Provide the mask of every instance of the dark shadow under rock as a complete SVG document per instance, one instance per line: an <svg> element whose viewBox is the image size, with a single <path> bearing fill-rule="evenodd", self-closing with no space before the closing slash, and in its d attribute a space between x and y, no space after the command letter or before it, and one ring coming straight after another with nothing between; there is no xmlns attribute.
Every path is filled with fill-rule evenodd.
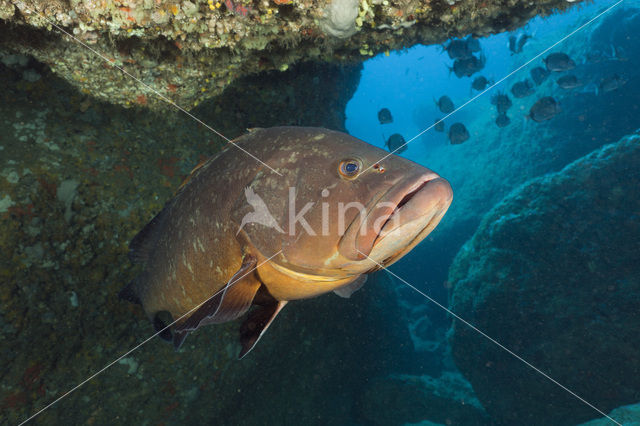
<svg viewBox="0 0 640 426"><path fill-rule="evenodd" d="M375 379L365 390L360 399L359 408L362 416L368 424L389 426L394 425L401 425L426 421L443 424L474 426L485 425L489 424L486 414L474 394L468 382L457 373L447 372L437 379L427 376L393 375L389 377Z"/></svg>
<svg viewBox="0 0 640 426"><path fill-rule="evenodd" d="M215 123L226 130L228 137L236 137L245 133L247 128L293 125L323 127L344 132L345 112L346 105L358 86L362 64L345 66L315 62L308 62L294 66L286 72L266 72L238 79L228 86L223 94L204 103L193 111L194 115L209 123Z"/></svg>

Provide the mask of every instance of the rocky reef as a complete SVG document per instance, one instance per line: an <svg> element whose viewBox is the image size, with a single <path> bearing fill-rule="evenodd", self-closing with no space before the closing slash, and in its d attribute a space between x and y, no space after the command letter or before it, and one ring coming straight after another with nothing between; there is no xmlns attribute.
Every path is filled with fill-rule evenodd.
<svg viewBox="0 0 640 426"><path fill-rule="evenodd" d="M607 145L578 160L556 173L535 179L515 190L485 216L473 238L460 250L450 269L451 309L459 315L556 380L605 412L640 400L640 364L637 354L637 337L640 332L640 256L640 133L635 133L613 144ZM472 385L481 403L493 419L501 424L531 424L562 425L576 423L598 417L597 412L539 374L464 324L455 320L451 340L454 362Z"/></svg>
<svg viewBox="0 0 640 426"><path fill-rule="evenodd" d="M167 107L169 99L187 110L221 93L227 86L245 76L271 70L283 71L301 62L357 63L377 53L421 43L427 44L440 43L451 37L471 34L482 36L522 26L531 17L565 9L571 4L565 0L489 0L481 2L466 0L419 1L415 0L179 0L158 2L149 0L101 1L0 0L0 55L26 54L49 66L53 72L82 91L100 100L127 106L143 106L153 109Z"/></svg>
<svg viewBox="0 0 640 426"><path fill-rule="evenodd" d="M128 241L162 206L197 162L220 150L224 141L179 111L157 113L141 107L126 108L100 101L78 90L29 57L13 55L10 66L0 63L0 206L0 376L0 424L17 424L153 334L152 326L137 306L117 299L118 290L136 274L126 256ZM359 292L348 302L333 296L290 306L250 358L236 363L237 324L212 328L189 338L180 353L164 342L154 340L121 360L96 379L40 415L42 424L106 424L119 421L129 424L205 424L213 418L236 419L229 424L257 423L261 415L293 397L284 393L266 400L263 392L278 395L281 378L298 398L298 407L276 417L288 420L308 412L309 424L320 424L326 417L316 418L313 405L341 383L344 393L332 392L334 405L348 397L355 384L344 380L346 369L360 364L362 377L388 369L394 360L372 356L364 361L352 346L375 355L374 347L387 348L390 355L411 343L383 331L385 327L402 329L399 324L388 324L376 317L381 296L385 311L393 312L395 299L388 294L388 289L372 280L367 291ZM359 80L360 67L302 63L285 72L264 73L237 79L219 96L191 111L231 139L243 133L247 127L304 124L344 130L344 108ZM329 319L338 338L322 332ZM334 411L336 417L348 416L349 405ZM248 406L241 413L233 408L239 404ZM299 361L306 368L291 368Z"/></svg>
<svg viewBox="0 0 640 426"><path fill-rule="evenodd" d="M609 413L607 414L612 418L626 426L636 426L640 425L640 403L637 404L629 405L617 408ZM603 418L592 420L584 423L578 426L606 426L611 424L611 420L603 416Z"/></svg>

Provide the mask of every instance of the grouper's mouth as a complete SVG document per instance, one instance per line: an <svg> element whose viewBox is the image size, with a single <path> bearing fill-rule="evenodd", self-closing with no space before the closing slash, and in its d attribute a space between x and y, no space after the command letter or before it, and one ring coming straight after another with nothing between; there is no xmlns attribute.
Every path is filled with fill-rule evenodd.
<svg viewBox="0 0 640 426"><path fill-rule="evenodd" d="M350 226L343 241L351 243L340 248L342 253L353 260L362 260L368 257L386 266L394 262L408 252L433 230L444 215L452 200L452 190L448 182L433 172L411 177L398 183L383 195L366 213L366 218Z"/></svg>

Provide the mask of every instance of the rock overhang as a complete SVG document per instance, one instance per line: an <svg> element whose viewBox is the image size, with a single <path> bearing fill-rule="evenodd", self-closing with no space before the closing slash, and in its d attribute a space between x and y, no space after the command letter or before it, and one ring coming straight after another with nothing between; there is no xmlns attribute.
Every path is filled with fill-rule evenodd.
<svg viewBox="0 0 640 426"><path fill-rule="evenodd" d="M132 0L117 2L71 2L40 0L15 1L0 0L0 54L20 53L30 55L82 91L102 100L126 106L139 105L153 109L169 108L166 98L186 109L191 109L205 100L218 95L231 83L241 77L266 71L282 71L299 62L325 62L356 63L382 52L409 47L415 44L434 44L470 34L480 37L520 27L533 17L564 10L576 3L563 0L524 1L487 1L349 0L318 1L302 0L216 0L154 2L147 0ZM130 76L123 75L123 68Z"/></svg>

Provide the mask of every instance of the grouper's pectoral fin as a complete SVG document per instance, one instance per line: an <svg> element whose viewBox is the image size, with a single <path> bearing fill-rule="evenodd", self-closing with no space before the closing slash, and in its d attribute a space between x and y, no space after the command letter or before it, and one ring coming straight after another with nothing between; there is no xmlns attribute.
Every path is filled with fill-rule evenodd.
<svg viewBox="0 0 640 426"><path fill-rule="evenodd" d="M281 310L286 305L287 301L274 301L274 302L263 306L259 306L252 310L247 318L240 327L240 341L242 348L238 358L242 359L247 353L251 351Z"/></svg>
<svg viewBox="0 0 640 426"><path fill-rule="evenodd" d="M221 323L236 319L246 313L250 306L261 284L254 273L255 268L257 264L257 258L251 255L246 255L240 268L220 291L204 303L183 322L175 328L176 332L191 331L208 324Z"/></svg>

